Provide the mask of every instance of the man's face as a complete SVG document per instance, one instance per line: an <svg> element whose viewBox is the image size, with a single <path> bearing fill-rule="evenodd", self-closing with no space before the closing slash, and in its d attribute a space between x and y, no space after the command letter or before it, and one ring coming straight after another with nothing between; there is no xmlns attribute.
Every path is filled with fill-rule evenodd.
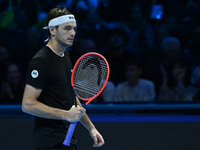
<svg viewBox="0 0 200 150"><path fill-rule="evenodd" d="M10 56L9 55L8 51L5 47L1 46L0 47L0 62L3 62L7 60L7 58L8 60Z"/></svg>
<svg viewBox="0 0 200 150"><path fill-rule="evenodd" d="M128 66L126 70L126 74L127 80L131 82L132 81L133 81L137 80L140 76L142 72L143 71L136 66L134 65L130 65L132 66Z"/></svg>
<svg viewBox="0 0 200 150"><path fill-rule="evenodd" d="M7 78L9 82L9 83L13 84L17 84L19 81L21 77L21 74L18 67L17 66L13 64L14 65L10 65L7 70Z"/></svg>
<svg viewBox="0 0 200 150"><path fill-rule="evenodd" d="M164 55L168 60L169 61L174 62L178 60L180 56L180 52L179 47L176 43L172 42L171 42L167 44L167 49L164 54Z"/></svg>
<svg viewBox="0 0 200 150"><path fill-rule="evenodd" d="M179 64L175 64L172 71L172 76L176 79L178 79L183 75L184 71L184 67L183 67Z"/></svg>
<svg viewBox="0 0 200 150"><path fill-rule="evenodd" d="M124 38L123 40L122 36L120 36L120 35L116 33L117 34L113 34L110 38L110 43L111 43L113 47L119 47L123 46L124 42Z"/></svg>
<svg viewBox="0 0 200 150"><path fill-rule="evenodd" d="M73 44L74 39L75 37L77 26L75 22L70 22L68 23L67 23L59 25L55 32L55 38L58 43L65 46L72 46Z"/></svg>

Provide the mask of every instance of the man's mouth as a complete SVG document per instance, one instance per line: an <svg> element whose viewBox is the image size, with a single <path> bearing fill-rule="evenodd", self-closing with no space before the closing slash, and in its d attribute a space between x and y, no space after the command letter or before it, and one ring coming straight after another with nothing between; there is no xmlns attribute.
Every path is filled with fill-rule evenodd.
<svg viewBox="0 0 200 150"><path fill-rule="evenodd" d="M68 41L72 43L74 40L75 39L68 39Z"/></svg>

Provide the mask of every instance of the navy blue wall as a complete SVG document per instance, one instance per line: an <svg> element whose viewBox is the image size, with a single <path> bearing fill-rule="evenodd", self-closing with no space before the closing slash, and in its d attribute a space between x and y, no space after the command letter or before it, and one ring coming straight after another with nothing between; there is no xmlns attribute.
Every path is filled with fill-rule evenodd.
<svg viewBox="0 0 200 150"><path fill-rule="evenodd" d="M135 112L131 114L125 114L125 109L122 114L101 113L97 114L88 113L91 119L100 132L104 137L105 141L105 145L101 148L96 148L96 150L200 150L200 116L196 113L192 114L192 110L190 107L190 111L185 108L184 107L184 111L182 109L173 113L171 111L163 113L155 113L151 108L151 112ZM20 112L20 106L18 106L13 109L16 112L12 114L10 113L6 114L5 110L0 106L0 150L32 150L32 124L33 118ZM87 130L79 123L75 133L78 139L78 144L79 150L93 150L92 146L93 142L89 135ZM88 111L92 113L92 108L88 107ZM188 111L191 113L190 114L184 113ZM94 106L98 108L98 105ZM7 108L7 109L9 113L9 108Z"/></svg>

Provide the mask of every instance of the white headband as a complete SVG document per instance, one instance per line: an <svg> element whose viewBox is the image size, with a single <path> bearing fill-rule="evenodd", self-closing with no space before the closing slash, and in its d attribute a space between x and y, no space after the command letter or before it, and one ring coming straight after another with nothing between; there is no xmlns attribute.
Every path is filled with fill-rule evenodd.
<svg viewBox="0 0 200 150"><path fill-rule="evenodd" d="M57 17L49 21L48 26L43 27L43 29L49 29L50 26L57 26L65 23L72 22L76 22L74 15L62 15L64 16Z"/></svg>

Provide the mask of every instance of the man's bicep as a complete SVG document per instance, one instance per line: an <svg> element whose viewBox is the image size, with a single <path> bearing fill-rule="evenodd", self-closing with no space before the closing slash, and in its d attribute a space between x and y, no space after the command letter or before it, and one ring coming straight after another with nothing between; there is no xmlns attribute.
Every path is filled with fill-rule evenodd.
<svg viewBox="0 0 200 150"><path fill-rule="evenodd" d="M27 77L26 82L27 84L37 88L42 89L45 87L47 81L48 75L48 71L49 71L48 67L48 63L46 59L42 58L36 58L32 60L31 60L28 66L27 72L27 76L25 77Z"/></svg>
<svg viewBox="0 0 200 150"><path fill-rule="evenodd" d="M24 92L23 101L22 105L23 104L28 104L33 103L36 99L37 101L37 99L40 95L42 91L42 89L39 89L27 84L26 84Z"/></svg>

